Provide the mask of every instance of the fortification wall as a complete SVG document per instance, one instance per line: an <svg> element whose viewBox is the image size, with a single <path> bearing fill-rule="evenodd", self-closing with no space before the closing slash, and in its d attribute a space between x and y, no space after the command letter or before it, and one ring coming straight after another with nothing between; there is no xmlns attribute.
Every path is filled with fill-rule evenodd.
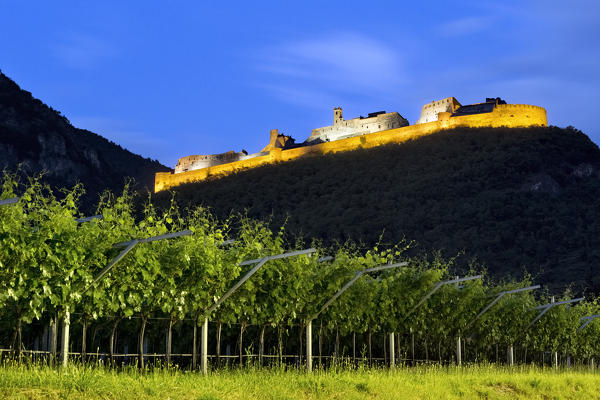
<svg viewBox="0 0 600 400"><path fill-rule="evenodd" d="M155 192L163 190L185 183L204 180L210 177L228 175L243 170L274 163L288 161L311 155L320 155L355 150L361 148L370 148L392 143L401 143L443 130L459 126L476 127L514 127L547 126L547 118L545 109L536 106L509 104L505 105L498 105L493 112L482 114L477 114L454 117L447 116L441 120L414 125L328 142L285 150L275 148L265 155L234 162L176 174L168 173L157 173L155 177Z"/></svg>
<svg viewBox="0 0 600 400"><path fill-rule="evenodd" d="M467 115L458 117L451 117L450 121L455 120L454 125L464 125L476 127L500 127L504 126L509 127L547 126L547 114L545 109L537 106L520 104L501 104L496 106L493 112L487 113Z"/></svg>

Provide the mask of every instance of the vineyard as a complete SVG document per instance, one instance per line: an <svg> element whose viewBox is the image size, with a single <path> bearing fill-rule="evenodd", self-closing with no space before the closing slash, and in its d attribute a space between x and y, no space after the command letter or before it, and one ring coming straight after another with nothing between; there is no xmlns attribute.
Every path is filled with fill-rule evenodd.
<svg viewBox="0 0 600 400"><path fill-rule="evenodd" d="M3 357L18 363L33 360L51 364L86 363L117 367L132 365L142 368L173 364L203 372L229 367L294 366L300 369L398 365L478 363L592 365L600 353L597 299L574 298L570 293L550 293L529 280L493 282L481 268L474 267L466 276L456 276L452 259L443 259L435 254L407 256L411 242L367 249L352 243L324 247L316 240L289 239L284 228L273 232L267 223L236 214L218 221L206 208L180 209L173 200L170 207L157 209L149 198L141 208L127 186L119 196L106 192L99 201L96 216L81 215L77 205L84 191L82 185L55 194L34 177L24 184L5 173L0 200L0 341Z"/></svg>

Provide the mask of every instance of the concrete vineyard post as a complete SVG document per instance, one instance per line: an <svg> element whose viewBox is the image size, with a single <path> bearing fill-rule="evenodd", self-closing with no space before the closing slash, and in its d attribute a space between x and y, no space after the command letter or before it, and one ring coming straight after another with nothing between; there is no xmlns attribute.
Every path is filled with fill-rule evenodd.
<svg viewBox="0 0 600 400"><path fill-rule="evenodd" d="M456 341L456 362L457 366L461 366L462 364L462 359L461 344L461 340L460 336L459 336Z"/></svg>
<svg viewBox="0 0 600 400"><path fill-rule="evenodd" d="M68 363L69 341L70 316L69 308L66 308L64 312L63 319L63 325L61 343L61 366L66 367Z"/></svg>
<svg viewBox="0 0 600 400"><path fill-rule="evenodd" d="M201 370L203 375L207 375L208 369L207 351L208 341L208 318L205 318L202 326L201 335Z"/></svg>
<svg viewBox="0 0 600 400"><path fill-rule="evenodd" d="M391 369L395 368L395 346L394 342L395 336L394 332L393 332L389 334L389 358L390 362L389 363Z"/></svg>
<svg viewBox="0 0 600 400"><path fill-rule="evenodd" d="M308 320L306 326L306 364L307 372L312 372L312 320Z"/></svg>
<svg viewBox="0 0 600 400"><path fill-rule="evenodd" d="M509 345L507 349L507 363L510 367L514 366L514 350L513 345Z"/></svg>

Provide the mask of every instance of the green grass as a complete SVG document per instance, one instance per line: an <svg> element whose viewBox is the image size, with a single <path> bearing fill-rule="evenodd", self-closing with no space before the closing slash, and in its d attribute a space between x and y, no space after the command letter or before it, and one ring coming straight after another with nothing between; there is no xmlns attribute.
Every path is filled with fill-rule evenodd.
<svg viewBox="0 0 600 400"><path fill-rule="evenodd" d="M445 399L468 398L505 399L521 398L526 399L600 399L600 375L583 369L558 370L542 369L535 367L517 367L513 369L489 366L455 368L451 367L432 367L400 368L390 372L382 369L330 372L319 371L310 375L300 371L262 370L251 369L239 371L235 370L215 372L206 377L193 373L176 370L159 370L143 373L131 368L120 372L102 368L71 367L59 370L39 366L0 366L0 398L12 399L194 399L198 400L237 399Z"/></svg>

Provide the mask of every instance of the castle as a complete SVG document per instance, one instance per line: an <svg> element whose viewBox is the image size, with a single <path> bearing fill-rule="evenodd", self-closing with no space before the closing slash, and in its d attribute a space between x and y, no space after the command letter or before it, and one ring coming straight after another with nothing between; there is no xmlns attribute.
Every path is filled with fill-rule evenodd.
<svg viewBox="0 0 600 400"><path fill-rule="evenodd" d="M546 109L537 106L518 104L508 104L500 98L487 98L485 102L462 106L454 96L426 104L422 108L420 117L414 125L409 125L408 121L396 112L387 113L383 111L368 114L368 116L344 120L341 107L334 108L333 125L312 130L311 134L305 142L297 144L290 136L283 135L276 129L271 130L269 144L258 153L248 154L244 149L240 152L229 151L225 153L210 155L194 155L180 158L173 173L155 173L155 193L184 183L203 180L209 177L227 175L241 170L277 162L287 161L310 155L316 155L378 146L390 143L399 143L446 129L460 126L471 127L516 127L547 126Z"/></svg>

